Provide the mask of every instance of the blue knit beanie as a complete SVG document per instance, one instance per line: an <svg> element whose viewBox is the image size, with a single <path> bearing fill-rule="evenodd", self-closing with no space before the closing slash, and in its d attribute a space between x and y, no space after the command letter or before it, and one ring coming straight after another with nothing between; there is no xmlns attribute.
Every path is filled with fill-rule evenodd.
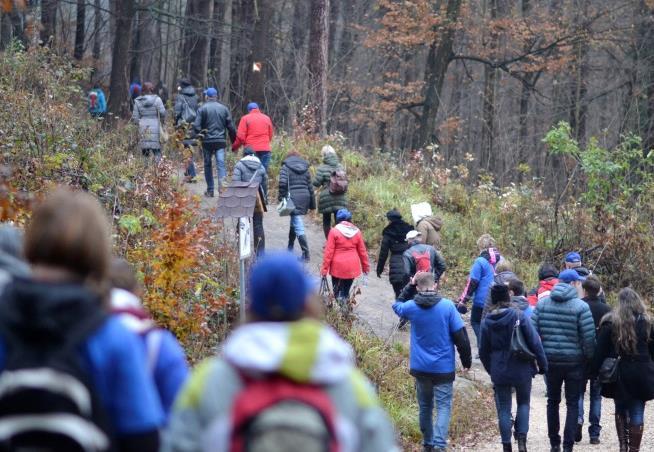
<svg viewBox="0 0 654 452"><path fill-rule="evenodd" d="M297 320L302 316L308 298L313 289L312 281L300 262L293 254L286 252L265 254L252 268L249 277L249 294L250 302L249 309L260 319L266 321L292 321Z"/></svg>
<svg viewBox="0 0 654 452"><path fill-rule="evenodd" d="M256 102L252 102L247 105L247 111L249 112L253 110L254 109L259 109L259 107L257 103Z"/></svg>
<svg viewBox="0 0 654 452"><path fill-rule="evenodd" d="M342 208L344 209L339 209L336 214L336 218L337 222L346 221L348 221L352 219L352 215L350 211L348 209Z"/></svg>

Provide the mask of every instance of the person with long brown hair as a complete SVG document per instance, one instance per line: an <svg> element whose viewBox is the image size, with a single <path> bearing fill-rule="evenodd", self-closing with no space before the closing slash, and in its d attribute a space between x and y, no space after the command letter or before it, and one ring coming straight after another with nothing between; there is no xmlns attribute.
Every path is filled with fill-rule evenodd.
<svg viewBox="0 0 654 452"><path fill-rule="evenodd" d="M154 85L150 82L143 83L142 95L136 98L134 102L134 108L132 114L132 121L138 124L140 140L139 143L142 154L146 157L153 155L156 162L161 159L161 150L160 129L164 122L166 114L165 107L160 97L156 94Z"/></svg>
<svg viewBox="0 0 654 452"><path fill-rule="evenodd" d="M0 428L3 446L11 450L91 450L156 451L158 447L158 429L164 424L163 412L153 383L146 368L144 347L139 338L124 327L118 317L109 317L105 306L109 289L108 278L111 255L111 229L106 215L97 201L89 194L60 189L35 209L25 234L25 257L31 267L32 275L28 278L15 278L6 288L0 300L0 386L11 385L12 391L0 391Z"/></svg>
<svg viewBox="0 0 654 452"><path fill-rule="evenodd" d="M600 325L597 347L593 363L593 373L597 374L607 358L619 358L616 382L602 384L602 396L615 399L615 421L620 448L620 452L639 452L643 433L645 401L654 399L654 337L651 318L644 303L636 291L630 288L624 288L619 292L617 305L612 312L604 316Z"/></svg>

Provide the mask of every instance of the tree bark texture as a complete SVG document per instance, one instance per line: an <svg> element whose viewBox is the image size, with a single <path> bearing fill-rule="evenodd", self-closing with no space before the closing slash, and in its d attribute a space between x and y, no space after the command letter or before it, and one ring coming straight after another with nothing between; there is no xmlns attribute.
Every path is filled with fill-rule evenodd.
<svg viewBox="0 0 654 452"><path fill-rule="evenodd" d="M84 51L85 36L86 6L86 0L77 0L76 21L75 46L74 44L74 58L80 61L83 57Z"/></svg>
<svg viewBox="0 0 654 452"><path fill-rule="evenodd" d="M130 49L132 35L131 31L133 18L135 13L135 0L115 0L115 21L116 25L112 57L112 64L110 86L110 93L108 105L109 111L118 117L127 115L129 112L129 82L128 77Z"/></svg>
<svg viewBox="0 0 654 452"><path fill-rule="evenodd" d="M311 5L308 62L310 88L312 95L311 107L314 113L316 131L322 136L326 135L327 131L327 84L329 29L329 0L312 0Z"/></svg>
<svg viewBox="0 0 654 452"><path fill-rule="evenodd" d="M41 23L42 27L40 35L42 43L45 45L51 44L50 40L55 38L57 9L58 5L58 0L42 0L41 7Z"/></svg>

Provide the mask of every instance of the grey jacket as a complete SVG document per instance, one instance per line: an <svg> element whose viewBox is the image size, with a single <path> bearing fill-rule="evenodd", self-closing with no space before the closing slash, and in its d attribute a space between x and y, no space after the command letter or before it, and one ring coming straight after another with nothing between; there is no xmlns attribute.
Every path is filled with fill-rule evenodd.
<svg viewBox="0 0 654 452"><path fill-rule="evenodd" d="M268 183L268 177L265 168L259 159L259 158L254 155L248 155L237 162L234 168L232 180L242 182L258 182L262 188L264 193L265 200L267 203Z"/></svg>
<svg viewBox="0 0 654 452"><path fill-rule="evenodd" d="M576 289L567 283L559 283L553 289L550 296L539 301L535 308L531 318L533 324L541 338L548 362L554 365L582 365L593 357L595 346L595 324L588 304L578 298Z"/></svg>
<svg viewBox="0 0 654 452"><path fill-rule="evenodd" d="M225 144L228 133L232 142L236 139L236 131L234 127L232 118L230 113L226 106L214 100L209 100L199 108L194 125L194 129L197 134L206 129L203 141L205 143L218 143Z"/></svg>
<svg viewBox="0 0 654 452"><path fill-rule="evenodd" d="M132 121L136 122L139 126L140 146L141 149L161 149L160 138L160 120L163 124L166 115L166 111L160 96L153 94L136 97L132 114Z"/></svg>
<svg viewBox="0 0 654 452"><path fill-rule="evenodd" d="M446 269L446 264L444 259L436 249L430 245L418 243L409 247L403 254L404 269L407 277L412 277L417 272L415 254L420 254L429 252L430 256L430 262L431 270L434 274L437 282Z"/></svg>
<svg viewBox="0 0 654 452"><path fill-rule="evenodd" d="M189 106L193 111L197 112L199 106L198 103L198 99L195 90L192 86L185 86L176 97L174 108L174 115L175 123L178 124L181 122L183 110L185 105L187 102Z"/></svg>

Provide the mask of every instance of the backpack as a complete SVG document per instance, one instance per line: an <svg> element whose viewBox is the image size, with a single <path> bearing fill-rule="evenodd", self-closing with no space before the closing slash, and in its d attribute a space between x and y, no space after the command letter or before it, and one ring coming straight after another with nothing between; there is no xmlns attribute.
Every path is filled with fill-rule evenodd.
<svg viewBox="0 0 654 452"><path fill-rule="evenodd" d="M331 173L329 184L329 193L333 195L342 195L346 193L348 189L348 181L346 173L344 169L340 168Z"/></svg>
<svg viewBox="0 0 654 452"><path fill-rule="evenodd" d="M93 112L97 111L99 107L98 102L98 93L95 91L90 91L88 97L88 107L89 111Z"/></svg>
<svg viewBox="0 0 654 452"><path fill-rule="evenodd" d="M12 324L5 317L0 325L0 331L7 346L5 369L0 375L0 450L87 451L106 451L111 447L107 418L93 389L79 357L79 345L105 321L105 315L94 307L80 313L78 322L62 334L50 335L39 332L40 337L22 324Z"/></svg>
<svg viewBox="0 0 654 452"><path fill-rule="evenodd" d="M296 383L280 376L274 376L260 380L255 380L241 374L244 386L233 402L231 425L230 452L262 452L273 451L296 452L335 452L340 449L336 438L335 409L326 392L320 386Z"/></svg>
<svg viewBox="0 0 654 452"><path fill-rule="evenodd" d="M197 112L191 108L185 95L181 94L183 103L181 115L181 119L186 122L190 124L194 122L197 116Z"/></svg>
<svg viewBox="0 0 654 452"><path fill-rule="evenodd" d="M431 253L429 248L424 251L419 251L415 250L411 252L412 257L415 263L416 272L432 272L431 259Z"/></svg>

